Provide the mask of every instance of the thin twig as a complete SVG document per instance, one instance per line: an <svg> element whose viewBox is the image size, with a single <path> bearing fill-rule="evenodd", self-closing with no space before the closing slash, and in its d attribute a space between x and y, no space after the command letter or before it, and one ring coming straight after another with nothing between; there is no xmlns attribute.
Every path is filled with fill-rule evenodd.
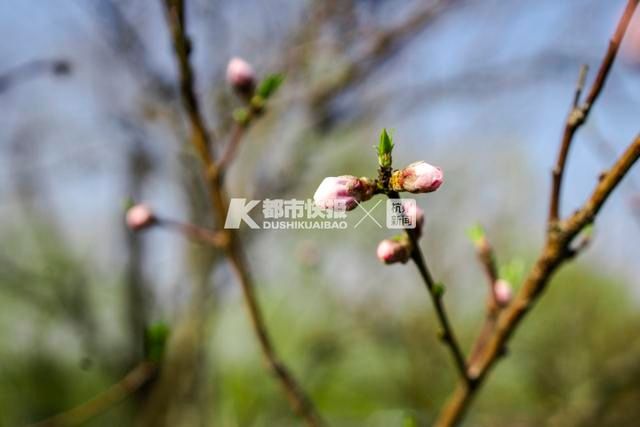
<svg viewBox="0 0 640 427"><path fill-rule="evenodd" d="M229 141L225 147L223 152L217 164L217 168L220 175L223 176L234 158L241 143L246 130L246 126L236 123L231 131L231 135Z"/></svg>
<svg viewBox="0 0 640 427"><path fill-rule="evenodd" d="M490 290L490 297L494 303L495 301L495 284L498 279L498 271L494 252L493 248L486 237L484 235L476 245L476 250L478 259L484 270Z"/></svg>
<svg viewBox="0 0 640 427"><path fill-rule="evenodd" d="M0 71L0 95L10 87L19 83L27 81L32 78L42 75L50 74L58 76L68 75L71 71L71 63L64 59L38 59L19 65L7 70Z"/></svg>
<svg viewBox="0 0 640 427"><path fill-rule="evenodd" d="M204 228L193 224L180 222L172 219L162 218L156 218L156 224L159 226L175 230L182 234L186 237L194 241L202 243L224 250L229 243L228 238L228 234Z"/></svg>
<svg viewBox="0 0 640 427"><path fill-rule="evenodd" d="M578 108L584 88L588 71L589 68L587 64L583 64L580 69L575 91L573 104L573 108Z"/></svg>
<svg viewBox="0 0 640 427"><path fill-rule="evenodd" d="M32 425L29 427L69 427L82 425L89 420L111 408L138 390L143 386L153 379L158 371L157 365L150 361L144 361L139 364L118 382L114 384L97 396L90 400L69 410Z"/></svg>
<svg viewBox="0 0 640 427"><path fill-rule="evenodd" d="M257 337L261 350L269 368L280 383L294 412L304 420L309 427L317 427L323 424L312 403L288 369L279 359L271 340L259 305L255 293L254 285L247 268L241 242L234 230L224 230L223 223L228 207L228 198L222 185L221 176L211 149L211 140L194 91L194 74L189 60L190 42L186 34L184 7L184 0L165 0L168 22L172 33L175 53L179 65L181 96L191 124L192 143L198 152L203 163L217 229L227 234L229 243L226 247L225 253L235 272L243 291L245 302L254 332Z"/></svg>
<svg viewBox="0 0 640 427"><path fill-rule="evenodd" d="M489 289L487 300L486 314L485 319L468 359L468 366L473 366L494 330L501 307L497 302L496 291L496 283L498 280L498 271L494 251L487 238L484 235L476 244L476 248L477 256L485 272ZM469 371L469 375L472 377L476 376L474 372Z"/></svg>
<svg viewBox="0 0 640 427"><path fill-rule="evenodd" d="M464 355L449 320L442 298L442 292L437 290L437 286L430 272L421 249L418 243L415 229L405 229L406 232L412 243L412 247L411 258L415 264L425 284L435 309L438 320L442 329L440 337L445 345L449 348L460 376L466 382L472 381L467 372L467 366ZM400 199L399 193L392 191L386 193L390 199Z"/></svg>
<svg viewBox="0 0 640 427"><path fill-rule="evenodd" d="M585 69L581 69L573 106L567 118L557 159L552 174L552 192L548 219L551 226L559 217L562 181L569 151L576 131L585 123L594 104L601 93L618 52L621 42L628 27L633 14L638 4L638 0L629 0L613 36L610 41L608 48L602 61L595 79L583 104L579 106L579 99L582 89L580 81L584 79Z"/></svg>

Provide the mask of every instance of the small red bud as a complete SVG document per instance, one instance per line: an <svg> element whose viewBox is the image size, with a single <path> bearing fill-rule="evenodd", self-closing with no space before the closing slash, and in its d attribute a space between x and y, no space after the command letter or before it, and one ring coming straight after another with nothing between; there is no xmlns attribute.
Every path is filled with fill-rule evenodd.
<svg viewBox="0 0 640 427"><path fill-rule="evenodd" d="M513 295L511 284L504 280L500 279L495 282L494 287L494 292L497 304L502 307L506 306L511 302Z"/></svg>
<svg viewBox="0 0 640 427"><path fill-rule="evenodd" d="M226 73L226 77L229 84L237 91L244 94L249 94L253 92L255 84L255 73L252 66L244 60L235 56L228 62Z"/></svg>
<svg viewBox="0 0 640 427"><path fill-rule="evenodd" d="M379 260L386 264L390 264L400 262L405 263L409 260L411 253L410 243L406 240L399 240L385 239L380 242L377 249L377 256Z"/></svg>
<svg viewBox="0 0 640 427"><path fill-rule="evenodd" d="M150 226L155 223L156 219L153 213L150 208L146 205L142 204L137 204L129 208L126 214L126 223L129 228L134 231L138 231L146 228Z"/></svg>

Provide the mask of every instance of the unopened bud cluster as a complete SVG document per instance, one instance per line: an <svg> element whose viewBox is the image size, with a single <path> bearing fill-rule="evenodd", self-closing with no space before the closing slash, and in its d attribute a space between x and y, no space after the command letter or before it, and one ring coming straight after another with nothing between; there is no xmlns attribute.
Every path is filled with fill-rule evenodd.
<svg viewBox="0 0 640 427"><path fill-rule="evenodd" d="M236 93L242 98L245 103L244 107L236 109L233 114L235 121L242 126L246 126L251 122L252 118L261 114L264 112L268 99L277 91L283 80L283 76L279 74L273 74L265 76L261 81L258 81L256 74L251 64L239 57L234 57L229 61L226 71L226 78L227 82Z"/></svg>
<svg viewBox="0 0 640 427"><path fill-rule="evenodd" d="M324 178L314 195L314 202L320 209L334 209L338 207L348 210L353 210L361 203L368 201L376 194L386 194L390 197L399 192L422 193L428 193L437 190L443 182L443 172L439 167L433 166L423 161L415 162L405 168L393 171L391 166L392 158L391 153L394 146L392 139L385 129L383 130L377 150L379 170L377 179L347 175ZM377 257L386 264L390 264L399 262L404 263L409 260L413 251L412 242L421 236L424 223L424 211L414 204L407 204L404 205L404 215L410 218L415 218L416 227L411 231L413 239L406 235L398 236L381 241L377 250Z"/></svg>

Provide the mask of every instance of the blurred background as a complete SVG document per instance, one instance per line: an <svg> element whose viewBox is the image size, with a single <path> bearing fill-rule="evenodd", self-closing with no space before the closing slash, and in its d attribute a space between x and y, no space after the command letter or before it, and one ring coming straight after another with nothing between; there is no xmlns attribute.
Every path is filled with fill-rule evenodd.
<svg viewBox="0 0 640 427"><path fill-rule="evenodd" d="M177 73L161 0L5 0L0 3L0 330L0 426L26 426L87 401L121 379L145 357L145 331L170 331L160 378L88 422L87 426L300 426L262 361L233 275L217 253L161 229L134 235L124 227L124 208L128 199L144 200L162 215L210 227L211 222L198 161L187 144L188 129L177 93ZM375 145L382 126L393 130L395 167L424 159L443 168L446 182L438 192L417 198L427 215L422 246L435 278L448 286L445 301L467 352L483 316L487 286L465 231L475 223L483 224L496 250L502 276L519 285L542 244L552 165L581 64L590 64L592 79L626 1L386 0L190 0L187 8L198 93L209 123L221 141L228 135L237 100L224 82L224 69L232 55L251 61L260 75L281 71L287 78L265 116L249 131L227 180L231 197L309 199L324 176L375 175ZM376 244L389 234L368 222L344 231L241 230L249 251L249 263L275 344L332 426L430 426L455 382L454 366L436 337L437 325L429 299L413 265L384 267L375 257ZM469 412L466 426L635 426L640 418L640 261L640 171L631 171L596 221L594 242L585 255L562 270L521 329ZM640 130L640 16L635 17L603 94L572 148L563 195L563 213L571 213L587 196L599 177Z"/></svg>

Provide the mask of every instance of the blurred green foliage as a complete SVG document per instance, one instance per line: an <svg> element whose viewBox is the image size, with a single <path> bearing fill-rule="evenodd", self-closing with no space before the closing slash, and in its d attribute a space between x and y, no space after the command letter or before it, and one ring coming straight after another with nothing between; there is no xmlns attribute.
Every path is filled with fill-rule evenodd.
<svg viewBox="0 0 640 427"><path fill-rule="evenodd" d="M455 379L449 356L436 337L436 326L426 293L422 300L390 316L386 300L366 298L359 302L345 301L313 267L293 265L295 279L280 283L260 283L268 323L285 360L289 362L332 426L427 426L432 422ZM603 426L632 426L640 416L640 407L634 404L640 397L640 347L632 339L640 324L640 316L623 285L601 276L584 266L572 266L557 277L510 347L508 357L497 367L471 412L466 425L508 426ZM14 315L23 312L29 303L2 292L0 326L6 344L1 351L0 418L3 426L23 425L83 402L120 379L127 370L113 366L118 357L110 351L83 357L83 345L65 345L79 337L65 335L64 317L46 317L33 313L16 324ZM212 426L299 426L299 421L293 417L277 386L265 369L239 299L234 296L221 301L211 315L207 376L204 380ZM145 399L142 394L87 423L92 426L134 425L137 399ZM482 312L459 314L450 294L446 296L466 346L480 323ZM148 330L155 342L166 339L167 325L158 324ZM371 288L413 286L421 288L421 283L388 283L380 282L360 284ZM21 337L21 328L42 329L42 334L28 334ZM10 277L4 274L1 281L6 284ZM24 286L35 286L37 282L25 282Z"/></svg>

